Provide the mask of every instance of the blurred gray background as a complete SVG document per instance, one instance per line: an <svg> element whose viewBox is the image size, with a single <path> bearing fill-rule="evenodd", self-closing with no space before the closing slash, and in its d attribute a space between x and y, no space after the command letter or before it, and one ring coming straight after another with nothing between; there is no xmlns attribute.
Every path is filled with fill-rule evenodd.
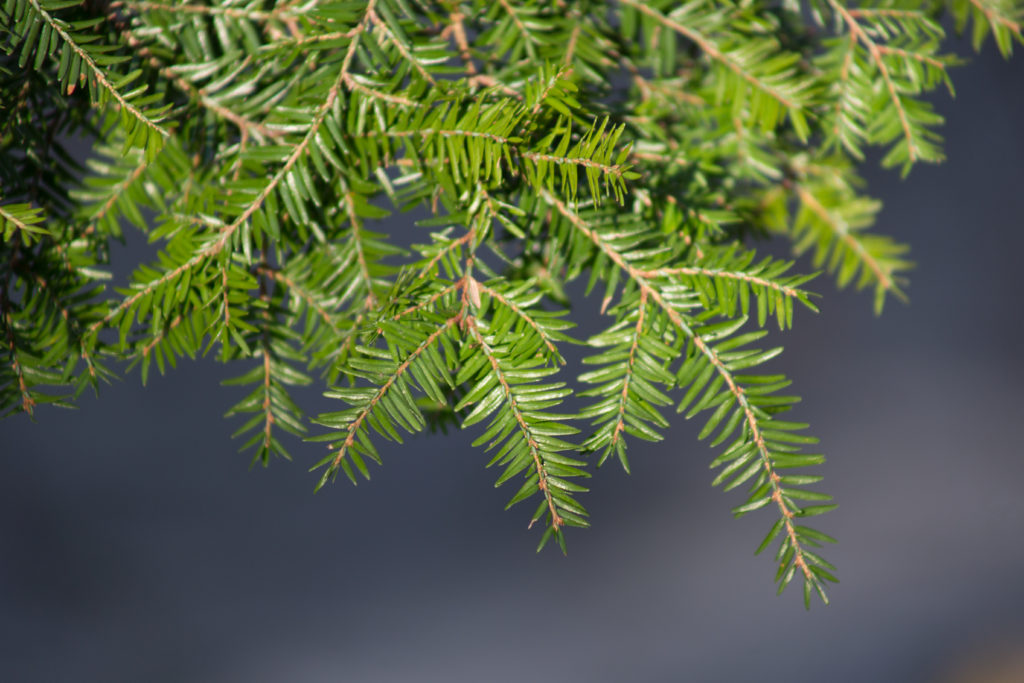
<svg viewBox="0 0 1024 683"><path fill-rule="evenodd" d="M751 555L773 518L759 512L735 522L728 511L741 497L711 489L710 452L681 418L662 445L632 444L632 477L611 466L596 472L585 499L594 528L570 532L567 558L551 548L537 556L527 506L502 511L515 487L496 490L483 453L469 449L470 436L417 436L403 448L384 448L385 465L357 488L342 480L315 495L309 467L323 452L320 444L295 444L295 460L253 469L228 436L241 423L220 417L241 395L217 381L231 373L211 362L187 363L143 389L134 373L73 411L40 410L36 425L22 416L0 423L0 681L594 681L925 682L998 680L980 672L1024 652L1024 438L1021 281L1024 244L1024 61L1004 63L991 47L953 74L958 100L940 96L948 163L915 169L905 181L874 166L866 171L871 191L885 202L878 228L914 245L910 306L890 301L881 319L872 316L870 293L837 292L826 277L815 282L823 313L799 312L781 363L804 399L795 418L809 421L829 459L821 471L841 507L818 524L841 542L824 553L840 570L831 605L804 612L798 586L775 596L772 558ZM999 681L1024 680L1024 668Z"/></svg>

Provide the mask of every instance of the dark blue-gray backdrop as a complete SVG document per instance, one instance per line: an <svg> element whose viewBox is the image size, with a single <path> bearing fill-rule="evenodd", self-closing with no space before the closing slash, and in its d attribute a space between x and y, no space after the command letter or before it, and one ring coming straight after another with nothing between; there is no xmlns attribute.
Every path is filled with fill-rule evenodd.
<svg viewBox="0 0 1024 683"><path fill-rule="evenodd" d="M502 510L513 489L492 489L495 475L463 436L414 438L356 489L342 480L314 496L309 466L322 446L295 445L296 462L251 469L228 436L237 425L220 417L239 393L217 385L225 371L211 362L188 363L144 389L134 374L72 412L40 409L36 425L22 416L0 423L0 681L26 681L609 681L911 682L952 680L950 672L1021 651L1024 638L1024 497L1021 260L1024 256L1024 63L1002 63L991 46L971 66L954 71L958 100L940 97L949 162L915 169L906 181L876 167L867 171L871 190L886 203L877 229L913 243L912 305L890 302L880 320L871 315L870 294L836 293L827 278L814 283L824 294L820 316L800 311L781 363L804 398L798 415L811 423L830 459L822 471L841 508L821 519L821 528L841 541L825 555L840 568L831 607L803 611L798 588L774 595L772 559L751 554L772 519L768 512L733 521L728 510L739 498L710 489L709 452L684 423L660 446L633 445L631 478L612 466L597 472L586 500L595 527L570 533L570 554L533 553L538 533L525 531L530 509Z"/></svg>

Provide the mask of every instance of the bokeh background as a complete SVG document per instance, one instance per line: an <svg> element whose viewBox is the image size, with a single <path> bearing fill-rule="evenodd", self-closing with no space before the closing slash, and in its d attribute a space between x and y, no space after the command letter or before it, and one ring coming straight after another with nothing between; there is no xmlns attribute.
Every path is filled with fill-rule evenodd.
<svg viewBox="0 0 1024 683"><path fill-rule="evenodd" d="M800 311L781 363L804 399L796 416L810 422L830 459L821 470L840 507L819 521L840 543L826 552L843 582L831 590L832 605L804 610L797 586L776 597L771 558L751 555L773 518L766 512L735 521L728 510L741 499L710 488L709 452L689 423L678 424L662 445L633 444L631 477L610 466L596 472L586 499L594 527L570 533L568 557L551 548L535 555L537 531L526 532L529 508L502 510L513 489L495 489L485 458L464 435L415 437L403 448L383 450L386 463L356 488L342 480L314 495L315 476L306 470L322 453L320 444L295 445L296 462L251 469L222 414L240 395L217 382L229 373L212 362L187 363L143 389L136 374L83 401L78 411L40 410L35 425L23 416L0 423L0 681L143 681L634 681L885 682L1024 681L1024 441L1022 293L1024 246L1024 61L1002 62L991 45L953 73L958 99L936 98L946 116L946 165L915 168L907 180L873 166L866 170L870 191L885 202L878 228L913 244L911 305L891 302L877 319L868 293L837 292L826 278L813 283L823 294L821 315ZM145 245L130 243L121 253L130 257Z"/></svg>

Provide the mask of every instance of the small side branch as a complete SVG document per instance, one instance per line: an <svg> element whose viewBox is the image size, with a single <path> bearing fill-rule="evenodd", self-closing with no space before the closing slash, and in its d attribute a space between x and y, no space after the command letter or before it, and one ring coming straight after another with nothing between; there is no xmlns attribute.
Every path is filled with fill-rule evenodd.
<svg viewBox="0 0 1024 683"><path fill-rule="evenodd" d="M36 0L29 0L33 9L49 27L87 67L98 86L108 93L121 108L152 131L167 139L170 133L127 100L109 80L104 72L93 59L72 37L64 28L62 24L57 22ZM43 45L37 49L45 49Z"/></svg>
<svg viewBox="0 0 1024 683"><path fill-rule="evenodd" d="M531 429L518 405L507 376L493 350L486 342L479 330L474 316L466 316L465 321L465 328L480 347L496 376L504 394L505 399L531 454L538 477L537 488L543 493L551 518L551 526L557 531L565 522L558 513L548 482L547 472L544 467L539 444L535 438Z"/></svg>
<svg viewBox="0 0 1024 683"><path fill-rule="evenodd" d="M535 331L542 340L546 348L557 357L559 357L557 349L550 337L529 314L513 301L487 285L477 282L477 286L480 293L486 294L499 302L503 305L511 310L521 319ZM565 364L564 359L561 359L560 363Z"/></svg>
<svg viewBox="0 0 1024 683"><path fill-rule="evenodd" d="M704 36L696 30L675 21L638 0L621 0L619 1L650 17L670 30L683 36L698 46L709 58L722 64L755 88L764 92L788 109L797 108L799 105L773 87L758 78L719 49L714 42Z"/></svg>
<svg viewBox="0 0 1024 683"><path fill-rule="evenodd" d="M394 385L396 381L406 373L413 362L443 334L453 326L460 322L459 316L454 316L446 320L444 324L436 329L399 364L395 370L378 389L373 396L349 425L346 431L346 437L338 452L332 460L330 470L335 471L340 467L348 448L352 446L356 439L358 430L380 401Z"/></svg>
<svg viewBox="0 0 1024 683"><path fill-rule="evenodd" d="M886 290L895 290L893 279L890 274L854 236L850 233L848 229L837 221L819 201L815 198L813 194L799 185L797 191L798 196L803 204L823 221L840 240L856 253L859 258L874 275L882 288Z"/></svg>
<svg viewBox="0 0 1024 683"><path fill-rule="evenodd" d="M907 142L908 162L915 162L919 156L919 152L914 142L914 136L908 116L890 72L883 58L883 52L880 46L874 42L849 10L836 0L829 0L829 3L847 26L850 32L851 40L859 41L868 51L871 60L875 65L883 79L889 97L896 109L904 137Z"/></svg>

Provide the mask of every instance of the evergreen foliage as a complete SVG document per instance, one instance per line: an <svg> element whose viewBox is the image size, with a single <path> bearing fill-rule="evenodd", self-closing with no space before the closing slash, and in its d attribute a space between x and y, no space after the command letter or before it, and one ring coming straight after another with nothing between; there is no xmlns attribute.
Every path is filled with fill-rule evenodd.
<svg viewBox="0 0 1024 683"><path fill-rule="evenodd" d="M879 204L863 193L854 166L870 147L882 149L884 166L941 161L940 118L924 94L949 82L955 59L942 50L945 14L980 47L989 34L1005 57L1021 39L1021 0L736 1L446 0L4 0L0 9L0 324L0 414L29 413L44 403L66 406L130 366L142 375L206 353L232 364L247 395L231 409L245 450L263 464L296 448L286 433L328 445L317 465L321 486L341 473L355 483L380 458L375 444L440 424L472 429L514 504L529 501L542 546L588 524L582 495L591 469L612 458L629 470L628 444L665 438L672 411L701 419L723 489L745 488L734 515L768 507L772 521L758 552L774 545L779 590L798 578L806 603L835 576L817 548L832 539L803 522L834 507L807 469L824 461L796 414L787 378L765 365L782 350L767 339L770 327L790 328L796 309L818 310L806 285L817 268L873 293L876 310L903 290L907 247L870 230ZM128 287L110 287L109 244L136 229L161 250L154 262L137 265ZM568 284L582 278L599 300L605 329L582 341L569 335L582 302L570 300ZM811 257L809 267L754 253L755 239L777 234ZM380 231L383 218L416 208L422 216L409 248ZM297 386L321 385L338 410L309 418L293 399ZM72 140L89 140L92 152L80 163L66 149ZM582 343L586 368L570 367L562 352Z"/></svg>

